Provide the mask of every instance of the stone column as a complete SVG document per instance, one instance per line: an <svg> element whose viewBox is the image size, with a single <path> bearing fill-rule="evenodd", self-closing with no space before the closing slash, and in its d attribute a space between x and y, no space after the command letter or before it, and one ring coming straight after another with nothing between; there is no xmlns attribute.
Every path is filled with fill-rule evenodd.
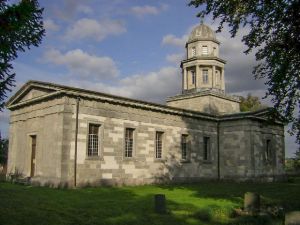
<svg viewBox="0 0 300 225"><path fill-rule="evenodd" d="M215 77L216 73L215 72L216 70L214 64L212 67L212 88L216 87L215 86L215 80L216 78Z"/></svg>
<svg viewBox="0 0 300 225"><path fill-rule="evenodd" d="M195 70L196 74L196 77L195 88L199 87L198 81L199 82L198 80L200 80L199 67L200 66L196 65L196 72Z"/></svg>
<svg viewBox="0 0 300 225"><path fill-rule="evenodd" d="M222 89L225 93L225 72L223 67L220 72L221 73L220 76L222 77L221 84Z"/></svg>
<svg viewBox="0 0 300 225"><path fill-rule="evenodd" d="M186 91L188 86L187 83L188 82L187 75L187 69L185 68L183 68L183 92L185 89Z"/></svg>

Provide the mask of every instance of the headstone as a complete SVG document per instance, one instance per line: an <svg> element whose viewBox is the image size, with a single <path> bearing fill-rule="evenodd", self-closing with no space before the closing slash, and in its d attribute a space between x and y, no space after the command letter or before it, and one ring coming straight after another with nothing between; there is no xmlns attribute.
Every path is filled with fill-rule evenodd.
<svg viewBox="0 0 300 225"><path fill-rule="evenodd" d="M260 211L260 195L256 193L248 192L246 192L244 196L244 211L251 213L256 213Z"/></svg>
<svg viewBox="0 0 300 225"><path fill-rule="evenodd" d="M165 195L163 194L155 194L154 199L155 212L161 214L165 214L166 212L166 202Z"/></svg>
<svg viewBox="0 0 300 225"><path fill-rule="evenodd" d="M285 218L285 225L300 225L300 211L291 211L293 212L286 213Z"/></svg>

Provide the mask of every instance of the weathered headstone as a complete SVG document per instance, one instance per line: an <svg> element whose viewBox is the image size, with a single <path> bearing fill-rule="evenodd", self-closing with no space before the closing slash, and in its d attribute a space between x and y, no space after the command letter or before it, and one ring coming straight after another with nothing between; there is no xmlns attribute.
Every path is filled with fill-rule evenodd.
<svg viewBox="0 0 300 225"><path fill-rule="evenodd" d="M287 213L285 216L285 225L300 225L300 211L294 211Z"/></svg>
<svg viewBox="0 0 300 225"><path fill-rule="evenodd" d="M161 214L165 214L166 212L166 202L165 195L163 194L155 194L154 199L155 212Z"/></svg>
<svg viewBox="0 0 300 225"><path fill-rule="evenodd" d="M256 213L260 211L260 195L256 193L248 192L246 192L244 196L244 211L251 213Z"/></svg>

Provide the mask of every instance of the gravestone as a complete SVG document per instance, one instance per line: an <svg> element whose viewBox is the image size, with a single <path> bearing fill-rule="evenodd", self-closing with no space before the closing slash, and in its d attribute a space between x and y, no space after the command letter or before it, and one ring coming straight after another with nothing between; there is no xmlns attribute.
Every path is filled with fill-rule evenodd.
<svg viewBox="0 0 300 225"><path fill-rule="evenodd" d="M294 211L287 213L285 216L285 225L300 225L300 211Z"/></svg>
<svg viewBox="0 0 300 225"><path fill-rule="evenodd" d="M251 213L256 213L260 211L260 195L256 193L248 192L246 192L244 196L244 211Z"/></svg>
<svg viewBox="0 0 300 225"><path fill-rule="evenodd" d="M161 214L165 214L166 212L166 204L165 195L163 194L155 194L154 196L154 200L155 212Z"/></svg>

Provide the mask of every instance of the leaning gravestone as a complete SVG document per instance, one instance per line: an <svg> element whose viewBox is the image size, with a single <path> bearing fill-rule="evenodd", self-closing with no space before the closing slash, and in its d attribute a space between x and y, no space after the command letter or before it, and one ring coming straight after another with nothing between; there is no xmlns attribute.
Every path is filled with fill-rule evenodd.
<svg viewBox="0 0 300 225"><path fill-rule="evenodd" d="M285 216L285 225L300 225L300 211L294 211L287 213Z"/></svg>
<svg viewBox="0 0 300 225"><path fill-rule="evenodd" d="M155 212L161 214L165 214L166 212L166 206L165 195L163 194L155 194L154 199Z"/></svg>
<svg viewBox="0 0 300 225"><path fill-rule="evenodd" d="M254 213L258 213L260 210L260 195L256 193L248 192L246 192L244 196L244 211L245 211L252 214Z"/></svg>

